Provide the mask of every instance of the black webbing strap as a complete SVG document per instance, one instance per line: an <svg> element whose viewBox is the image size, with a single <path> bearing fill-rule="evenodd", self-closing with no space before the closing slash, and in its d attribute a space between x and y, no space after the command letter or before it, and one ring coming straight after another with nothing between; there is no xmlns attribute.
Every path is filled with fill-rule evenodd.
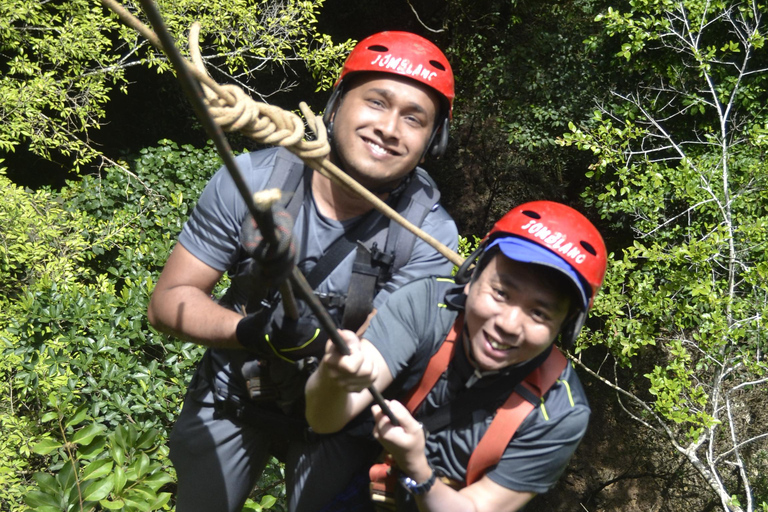
<svg viewBox="0 0 768 512"><path fill-rule="evenodd" d="M372 310L373 297L375 296L376 285L380 274L380 268L373 266L371 251L362 243L358 241L355 260L348 290L342 322L342 327L349 330L356 331L360 328Z"/></svg>
<svg viewBox="0 0 768 512"><path fill-rule="evenodd" d="M517 392L525 399L533 404L538 406L538 397L533 396L522 384L526 377L546 360L552 348L551 346L548 350L524 364L516 374L507 378L501 378L487 386L467 389L456 398L439 407L426 416L420 416L417 411L416 417L424 426L428 432L438 432L449 425L459 425L463 418L471 418L472 413L479 410L484 410L489 413L494 412L505 402L512 392Z"/></svg>
<svg viewBox="0 0 768 512"><path fill-rule="evenodd" d="M426 416L422 417L417 413L416 417L430 433L438 432L450 425L456 425L465 417L469 418L474 411L484 410L488 412L495 411L513 391L503 379L490 386L479 389L472 389L466 390L457 398L439 407Z"/></svg>
<svg viewBox="0 0 768 512"><path fill-rule="evenodd" d="M287 154L278 153L275 159L275 163L270 177L264 189L278 188L286 194L287 201L283 201L284 207L294 221L300 209L302 203L309 179L312 173L301 160L286 151ZM251 153L253 160L258 153Z"/></svg>
<svg viewBox="0 0 768 512"><path fill-rule="evenodd" d="M347 231L333 242L306 277L308 283L313 290L317 288L322 282L357 245L358 240L364 240L367 234L378 229L380 224L384 224L386 219L382 214L377 211L373 210L360 220L351 230Z"/></svg>

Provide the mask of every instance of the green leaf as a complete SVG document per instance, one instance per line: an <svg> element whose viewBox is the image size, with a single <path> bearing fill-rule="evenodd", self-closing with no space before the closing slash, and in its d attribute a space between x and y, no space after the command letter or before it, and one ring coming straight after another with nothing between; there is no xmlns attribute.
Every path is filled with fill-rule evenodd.
<svg viewBox="0 0 768 512"><path fill-rule="evenodd" d="M53 495L57 495L61 493L61 489L58 484L55 478L51 475L47 473L35 473L33 476L33 480L37 483L41 491Z"/></svg>
<svg viewBox="0 0 768 512"><path fill-rule="evenodd" d="M110 459L101 459L92 462L85 467L82 472L81 480L96 479L108 474L112 471L113 463Z"/></svg>
<svg viewBox="0 0 768 512"><path fill-rule="evenodd" d="M277 498L271 495L267 494L267 495L263 496L260 502L260 505L264 508L268 509L275 505L276 501L277 503Z"/></svg>
<svg viewBox="0 0 768 512"><path fill-rule="evenodd" d="M137 460L135 464L136 466L136 471L137 479L141 478L147 473L150 464L150 460L147 454L142 452L139 455Z"/></svg>
<svg viewBox="0 0 768 512"><path fill-rule="evenodd" d="M78 454L80 458L86 460L90 460L95 458L104 453L107 440L104 436L100 436L95 439L89 444L78 448Z"/></svg>
<svg viewBox="0 0 768 512"><path fill-rule="evenodd" d="M145 501L131 497L125 497L124 500L127 507L132 507L142 512L148 512L150 509L150 504Z"/></svg>
<svg viewBox="0 0 768 512"><path fill-rule="evenodd" d="M172 476L162 471L158 471L146 477L143 481L144 483L152 488L156 491L160 489L164 485L173 482L174 480Z"/></svg>
<svg viewBox="0 0 768 512"><path fill-rule="evenodd" d="M83 490L84 499L90 501L99 501L106 498L112 490L113 486L113 483L111 479L107 478L108 479L95 480L88 483Z"/></svg>
<svg viewBox="0 0 768 512"><path fill-rule="evenodd" d="M113 459L118 466L122 466L125 462L125 453L123 448L119 446L113 446L110 451Z"/></svg>
<svg viewBox="0 0 768 512"><path fill-rule="evenodd" d="M85 420L88 407L85 405L79 407L77 411L73 417L66 421L65 427L71 427L76 425L80 423Z"/></svg>
<svg viewBox="0 0 768 512"><path fill-rule="evenodd" d="M42 455L46 455L64 446L59 442L50 438L45 438L33 446L32 451L37 454Z"/></svg>
<svg viewBox="0 0 768 512"><path fill-rule="evenodd" d="M61 511L59 498L39 491L30 491L24 498L25 503L29 506L36 509L40 507L47 506L54 507Z"/></svg>
<svg viewBox="0 0 768 512"><path fill-rule="evenodd" d="M148 449L152 446L154 442L157 437L159 431L157 429L151 428L141 434L135 445L135 449L140 450L144 450Z"/></svg>
<svg viewBox="0 0 768 512"><path fill-rule="evenodd" d="M73 462L70 460L66 460L56 476L56 480L59 484L62 489L66 491L75 488L76 475L73 466Z"/></svg>
<svg viewBox="0 0 768 512"><path fill-rule="evenodd" d="M112 501L104 499L99 501L99 504L106 509L111 510L123 510L125 507L125 501L119 498Z"/></svg>
<svg viewBox="0 0 768 512"><path fill-rule="evenodd" d="M151 510L156 510L163 509L167 504L169 502L172 495L168 492L164 492L158 494L156 498L150 503Z"/></svg>
<svg viewBox="0 0 768 512"><path fill-rule="evenodd" d="M116 466L112 477L114 485L114 492L119 495L122 491L127 481L125 470L120 466Z"/></svg>
<svg viewBox="0 0 768 512"><path fill-rule="evenodd" d="M45 423L58 419L58 413L56 412L48 412L43 415L40 419L41 423Z"/></svg>
<svg viewBox="0 0 768 512"><path fill-rule="evenodd" d="M72 439L73 444L74 443L86 445L92 442L95 437L106 430L106 427L100 424L94 423L89 425L75 433Z"/></svg>

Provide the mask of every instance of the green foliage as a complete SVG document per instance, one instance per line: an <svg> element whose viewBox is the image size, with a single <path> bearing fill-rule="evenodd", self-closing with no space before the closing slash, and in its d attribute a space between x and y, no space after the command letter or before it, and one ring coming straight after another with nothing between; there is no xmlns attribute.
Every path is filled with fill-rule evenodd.
<svg viewBox="0 0 768 512"><path fill-rule="evenodd" d="M202 352L201 347L183 343L150 329L145 312L154 281L189 213L189 201L195 199L220 163L212 146L201 150L162 141L157 148L142 150L129 170L115 167L68 185L58 193L47 191L30 192L4 183L0 220L3 226L1 283L14 293L0 295L0 378L4 385L0 398L0 422L4 434L0 444L0 508L9 511L25 510L23 504L40 511L59 510L164 510L173 504L168 485L174 478L165 447L169 430L180 408L188 380ZM268 473L280 480L249 506L254 510L269 509L281 494L282 471L275 462Z"/></svg>
<svg viewBox="0 0 768 512"><path fill-rule="evenodd" d="M71 157L76 169L101 153L90 144L88 134L105 122L105 105L118 89L127 93L126 68L140 64L162 72L170 70L168 60L133 31L119 24L115 16L95 0L45 1L7 0L0 6L0 150L12 151L26 142L33 153L50 159L53 151ZM320 90L329 87L352 43L334 44L330 37L317 31L317 17L324 1L289 0L277 3L256 3L246 0L211 2L204 0L167 0L159 2L159 8L170 31L182 47L187 45L187 33L194 20L202 25L201 49L205 62L218 73L216 80L236 82L257 97L269 95L276 91L250 89L246 83L256 75L267 76L276 69L296 73L301 69L309 70ZM138 1L120 2L131 12L143 18ZM275 86L280 90L290 89L291 84Z"/></svg>
<svg viewBox="0 0 768 512"><path fill-rule="evenodd" d="M91 159L91 152L83 136L87 129L95 127L104 115L104 105L113 86L124 81L122 70L112 68L119 61L119 55L109 51L111 44L107 32L115 27L115 22L104 17L99 7L92 0L75 0L68 2L28 2L24 0L8 0L0 4L0 51L3 56L0 82L0 150L12 151L23 141L29 142L31 151L45 157L54 149L65 155L75 156L75 165ZM110 75L100 71L114 69Z"/></svg>
<svg viewBox="0 0 768 512"><path fill-rule="evenodd" d="M768 59L761 35L765 30L758 15L766 5L751 3L689 1L676 2L637 0L626 13L612 8L597 18L605 23L606 33L623 41L616 57L629 61L630 69L645 70L647 81L628 91L615 91L615 101L596 112L590 122L572 128L562 142L591 152L595 159L589 174L593 182L583 195L585 204L598 210L612 228L626 232L624 243L610 262L608 277L594 310L603 325L581 339L581 350L593 345L605 345L622 367L644 367L628 386L648 403L673 443L694 463L727 508L754 510L753 493L765 496L764 482L755 477L764 470L765 426L744 417L747 406L764 388L767 381L765 317L768 307L765 285L768 265L768 182L765 165L768 74L764 73ZM744 469L734 478L720 478L732 464Z"/></svg>
<svg viewBox="0 0 768 512"><path fill-rule="evenodd" d="M513 2L493 0L449 2L451 29L449 56L456 73L456 113L451 129L454 136L453 152L445 165L451 167L450 187L441 187L449 208L456 218L466 217L461 232L485 233L493 221L521 202L544 198L563 200L568 188L579 189L587 159L579 152L556 146L556 140L566 129L569 121L587 118L608 72L615 72L604 65L599 53L605 51L597 42L592 49L585 47L582 40L600 30L593 20L598 8L607 2L592 0L570 0L566 2Z"/></svg>
<svg viewBox="0 0 768 512"><path fill-rule="evenodd" d="M45 472L36 473L33 478L38 487L26 495L24 501L33 510L44 512L55 510L77 510L81 511L104 510L141 511L166 509L172 493L163 490L173 479L167 458L167 448L159 443L159 430L146 428L141 435L133 424L119 425L111 433L107 433L107 427L88 417L85 406L81 406L72 418L66 421L61 412L69 408L63 408L58 395L52 395L49 405L53 411L45 415L42 420L58 423L56 430L62 433L63 442L46 436L33 447L34 452L50 458L55 475ZM87 424L79 428L74 425Z"/></svg>

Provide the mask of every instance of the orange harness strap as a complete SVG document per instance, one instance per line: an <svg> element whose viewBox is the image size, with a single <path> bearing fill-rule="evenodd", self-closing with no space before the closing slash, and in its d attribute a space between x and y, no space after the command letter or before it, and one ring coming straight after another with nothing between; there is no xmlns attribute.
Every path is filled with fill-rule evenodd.
<svg viewBox="0 0 768 512"><path fill-rule="evenodd" d="M512 392L506 401L497 411L493 420L470 457L467 469L466 482L470 485L481 478L488 468L498 463L514 434L524 420L534 409L534 405L516 392ZM557 347L553 347L548 357L541 365L528 375L521 384L540 399L555 383L567 365L567 360Z"/></svg>
<svg viewBox="0 0 768 512"><path fill-rule="evenodd" d="M467 469L466 485L470 485L481 478L488 468L498 463L514 434L524 420L534 410L534 405L514 390L502 406L498 408L493 420L470 457ZM456 342L462 332L464 316L461 312L454 323L444 342L430 360L420 382L403 404L413 414L435 385L448 366L455 352ZM547 359L520 383L539 399L553 386L567 365L567 360L557 347L553 347Z"/></svg>
<svg viewBox="0 0 768 512"><path fill-rule="evenodd" d="M458 315L451 330L443 343L436 353L432 356L424 373L418 385L404 402L405 407L413 414L435 385L440 377L447 368L454 354L457 340L463 328L463 323L464 317L463 312Z"/></svg>

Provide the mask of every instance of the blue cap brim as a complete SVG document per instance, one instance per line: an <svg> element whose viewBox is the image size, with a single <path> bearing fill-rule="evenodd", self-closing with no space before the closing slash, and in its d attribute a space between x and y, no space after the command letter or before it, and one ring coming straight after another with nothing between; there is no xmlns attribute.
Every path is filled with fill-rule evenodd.
<svg viewBox="0 0 768 512"><path fill-rule="evenodd" d="M563 259L549 250L533 242L521 238L510 236L498 238L494 240L486 247L485 252L494 247L498 247L505 256L510 259L522 263L527 263L541 265L556 269L568 277L573 283L581 298L584 309L587 309L589 304L589 297L584 288L584 284L579 276L573 268Z"/></svg>

